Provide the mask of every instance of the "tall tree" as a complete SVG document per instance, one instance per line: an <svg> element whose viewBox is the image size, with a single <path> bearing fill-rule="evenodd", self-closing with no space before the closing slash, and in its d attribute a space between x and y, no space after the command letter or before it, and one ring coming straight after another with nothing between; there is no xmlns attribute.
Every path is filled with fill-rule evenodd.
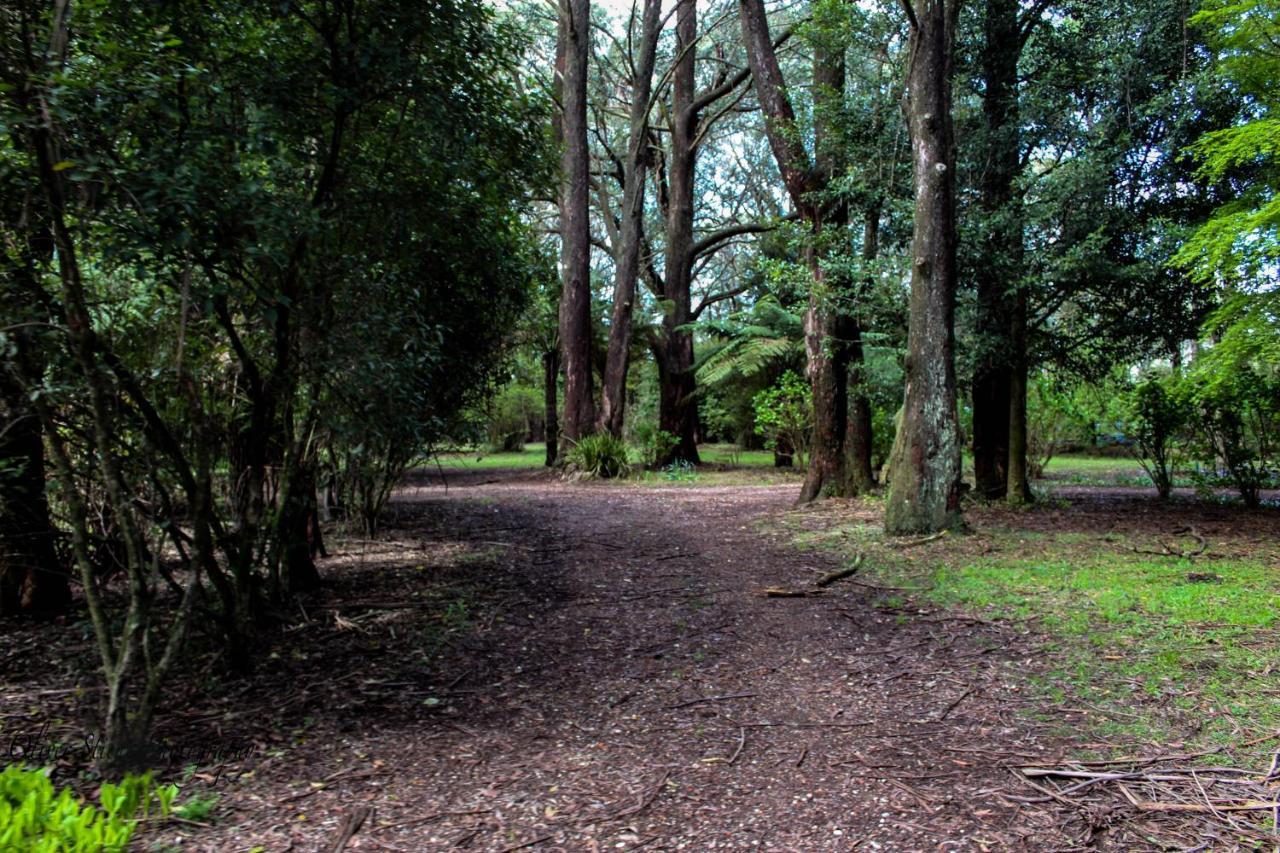
<svg viewBox="0 0 1280 853"><path fill-rule="evenodd" d="M624 165L622 207L620 216L617 252L614 262L615 280L607 358L603 381L600 427L617 436L622 435L625 412L625 394L632 338L632 326L643 239L646 179L650 159L649 128L653 76L661 27L661 0L645 0L638 43L631 64L633 69L626 158ZM635 24L633 15L629 28Z"/></svg>
<svg viewBox="0 0 1280 853"><path fill-rule="evenodd" d="M561 223L561 269L562 289L559 318L565 386L562 437L569 441L576 441L593 432L596 426L592 357L592 327L590 261L590 163L588 146L587 109L588 59L591 53L590 0L560 0L557 59L562 62L560 72L562 154Z"/></svg>
<svg viewBox="0 0 1280 853"><path fill-rule="evenodd" d="M841 48L829 44L820 36L815 41L813 77L815 155L812 160L803 142L770 32L763 0L740 0L739 9L744 41L770 147L795 210L808 225L812 236L804 252L811 279L808 311L805 316L805 336L808 370L814 409L814 426L809 464L799 501L812 501L825 492L848 495L870 486L870 406L859 403L853 409L854 423L851 431L848 386L851 359L863 355L861 346L851 347L851 341L860 341L861 331L842 301L848 301L848 281L841 276L831 276L823 262L824 228L839 235L847 224L848 209L841 201L828 198L828 190L842 166L838 150L832 143L834 119L843 98L845 70Z"/></svg>
<svg viewBox="0 0 1280 853"><path fill-rule="evenodd" d="M1018 98L1018 68L1023 38L1018 18L1019 0L987 0L983 12L983 39L980 51L980 72L982 79L983 149L978 189L983 220L983 265L977 277L976 351L972 390L973 417L972 434L976 493L983 498L1000 499L1006 495L1010 454L1011 390L1015 370L1025 372L1025 352L1020 360L1013 344L1015 315L1026 312L1025 299L1019 297L1023 247L1021 200L1014 200L1015 182L1021 167Z"/></svg>
<svg viewBox="0 0 1280 853"><path fill-rule="evenodd" d="M910 25L910 40L906 106L914 163L915 202L911 265L910 315L906 361L906 384L902 416L889 464L889 492L885 518L885 531L893 535L941 530L960 522L961 445L957 419L954 321L957 280L955 210L955 158L952 118L951 79L953 45L960 0L901 0Z"/></svg>

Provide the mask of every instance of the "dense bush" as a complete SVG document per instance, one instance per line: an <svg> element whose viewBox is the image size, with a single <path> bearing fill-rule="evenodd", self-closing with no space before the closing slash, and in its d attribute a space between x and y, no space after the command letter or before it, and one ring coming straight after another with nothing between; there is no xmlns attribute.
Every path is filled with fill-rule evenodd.
<svg viewBox="0 0 1280 853"><path fill-rule="evenodd" d="M813 413L810 384L795 371L787 371L777 384L756 394L754 400L756 431L766 439L766 446L783 454L794 453L800 466L804 466L811 438Z"/></svg>
<svg viewBox="0 0 1280 853"><path fill-rule="evenodd" d="M1185 387L1175 375L1148 375L1134 387L1128 396L1127 416L1129 437L1136 456L1156 487L1161 499L1168 499L1171 493L1175 468L1185 450L1185 427L1190 419L1189 402L1185 396Z"/></svg>
<svg viewBox="0 0 1280 853"><path fill-rule="evenodd" d="M514 385L502 390L492 402L486 431L488 449L492 452L510 452L523 451L525 442L531 434L541 432L544 405L541 391L528 386Z"/></svg>
<svg viewBox="0 0 1280 853"><path fill-rule="evenodd" d="M679 438L667 430L663 430L650 421L636 426L634 430L634 439L640 450L644 466L653 467L661 460L667 458L669 453L679 444Z"/></svg>
<svg viewBox="0 0 1280 853"><path fill-rule="evenodd" d="M629 449L625 441L606 432L585 436L571 446L565 456L565 467L568 474L574 477L611 479L629 476L631 466Z"/></svg>

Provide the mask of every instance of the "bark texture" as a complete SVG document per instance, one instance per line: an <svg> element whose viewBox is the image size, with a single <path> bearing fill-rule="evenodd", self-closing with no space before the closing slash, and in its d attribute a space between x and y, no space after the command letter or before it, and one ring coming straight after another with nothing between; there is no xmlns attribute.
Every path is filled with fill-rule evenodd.
<svg viewBox="0 0 1280 853"><path fill-rule="evenodd" d="M984 42L981 55L986 152L979 184L980 202L986 224L982 248L984 262L977 279L977 311L975 322L979 349L972 385L973 419L972 435L976 493L986 499L1002 499L1008 491L1008 474L1011 386L1016 357L1013 338L1014 304L1023 266L1022 211L1015 197L1015 182L1021 167L1017 75L1022 43L1017 0L986 0L984 22Z"/></svg>
<svg viewBox="0 0 1280 853"><path fill-rule="evenodd" d="M629 121L628 151L626 156L622 207L619 226L619 243L615 260L615 283L608 348L603 384L600 428L618 436L622 435L625 413L625 396L632 336L632 320L643 238L643 222L646 176L649 163L648 120L657 45L661 28L661 0L645 0L642 15L641 32L635 58Z"/></svg>
<svg viewBox="0 0 1280 853"><path fill-rule="evenodd" d="M656 349L660 384L659 407L659 428L675 436L678 442L661 465L679 459L698 465L696 387L693 374L694 352L692 334L684 328L692 319L692 286L694 254L694 201L698 111L695 105L696 7L694 0L679 0L676 9L676 61L672 78L671 150L667 166L666 261L662 295L668 305L663 318L663 333Z"/></svg>
<svg viewBox="0 0 1280 853"><path fill-rule="evenodd" d="M845 68L840 53L819 42L814 49L815 154L812 163L796 127L794 109L788 97L762 0L739 0L739 12L750 70L764 117L768 140L794 208L810 227L812 238L806 257L812 280L804 324L807 370L813 401L814 426L809 462L799 501L808 503L824 494L849 495L871 488L870 459L871 428L870 405L864 396L851 407L849 393L850 370L860 377L862 364L861 331L851 312L849 282L831 277L822 265L824 229L838 233L847 225L847 206L821 198L843 166L837 145L832 142L831 120L844 98Z"/></svg>
<svg viewBox="0 0 1280 853"><path fill-rule="evenodd" d="M911 16L911 36L907 94L907 106L914 162L915 202L906 382L902 422L890 460L890 483L884 526L890 535L930 532L956 525L960 520L960 471L961 451L956 409L956 381L954 363L954 317L957 278L954 185L954 158L950 88L951 57L957 1L948 4L938 0L919 0L905 5Z"/></svg>
<svg viewBox="0 0 1280 853"><path fill-rule="evenodd" d="M561 130L563 135L561 209L562 250L561 255L562 291L559 313L559 322L565 382L563 437L573 442L592 432L596 423L592 363L589 208L589 157L587 137L587 68L590 49L589 0L560 0L558 37L564 50L560 89L563 108Z"/></svg>

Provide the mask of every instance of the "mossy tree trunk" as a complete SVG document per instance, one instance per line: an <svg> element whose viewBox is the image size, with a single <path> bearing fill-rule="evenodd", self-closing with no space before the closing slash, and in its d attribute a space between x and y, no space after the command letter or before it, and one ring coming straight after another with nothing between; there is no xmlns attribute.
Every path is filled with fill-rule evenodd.
<svg viewBox="0 0 1280 853"><path fill-rule="evenodd" d="M939 0L903 0L911 25L910 62L908 72L908 114L914 160L915 203L909 324L903 416L890 459L890 482L884 527L890 535L931 532L959 524L961 452L956 406L956 380L954 362L954 317L957 280L954 181L954 155L950 89L951 57L958 3Z"/></svg>

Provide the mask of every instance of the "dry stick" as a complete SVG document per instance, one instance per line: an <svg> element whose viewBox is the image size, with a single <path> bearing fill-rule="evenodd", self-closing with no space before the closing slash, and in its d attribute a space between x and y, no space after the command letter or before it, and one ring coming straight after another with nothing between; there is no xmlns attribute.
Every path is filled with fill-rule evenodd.
<svg viewBox="0 0 1280 853"><path fill-rule="evenodd" d="M899 548L910 548L936 541L941 539L947 535L949 531L943 529L943 531L921 538L900 542L889 543L892 547Z"/></svg>
<svg viewBox="0 0 1280 853"><path fill-rule="evenodd" d="M728 761L728 765L732 766L737 760L741 754L745 745L746 737L746 731L745 727L739 727L739 740L736 748L732 755Z"/></svg>
<svg viewBox="0 0 1280 853"><path fill-rule="evenodd" d="M858 553L854 558L851 564L846 568L825 574L814 582L814 586L821 588L826 587L838 581L856 574L860 569L864 560L864 553Z"/></svg>
<svg viewBox="0 0 1280 853"><path fill-rule="evenodd" d="M651 792L636 805L622 810L611 815L586 817L575 820L574 823L591 823L611 821L634 815L649 807L661 792L670 776L672 771L668 769L663 774Z"/></svg>
<svg viewBox="0 0 1280 853"><path fill-rule="evenodd" d="M532 839L528 841L504 848L499 853L513 853L513 851L521 850L551 839L555 836L553 834L549 834Z"/></svg>
<svg viewBox="0 0 1280 853"><path fill-rule="evenodd" d="M745 698L751 698L757 695L754 693L747 692L744 693L716 696L698 698L670 706L669 710L674 710L699 704Z"/></svg>
<svg viewBox="0 0 1280 853"><path fill-rule="evenodd" d="M408 819L382 825L377 829L382 830L415 826L430 822L444 817L461 816L467 816L492 812L492 808L437 812L421 817Z"/></svg>
<svg viewBox="0 0 1280 853"><path fill-rule="evenodd" d="M360 828L368 817L371 811L370 806L359 806L344 817L338 838L330 848L330 853L342 853L352 838Z"/></svg>
<svg viewBox="0 0 1280 853"><path fill-rule="evenodd" d="M937 722L943 721L967 698L974 693L974 688L969 686L962 695L948 705L938 717Z"/></svg>

